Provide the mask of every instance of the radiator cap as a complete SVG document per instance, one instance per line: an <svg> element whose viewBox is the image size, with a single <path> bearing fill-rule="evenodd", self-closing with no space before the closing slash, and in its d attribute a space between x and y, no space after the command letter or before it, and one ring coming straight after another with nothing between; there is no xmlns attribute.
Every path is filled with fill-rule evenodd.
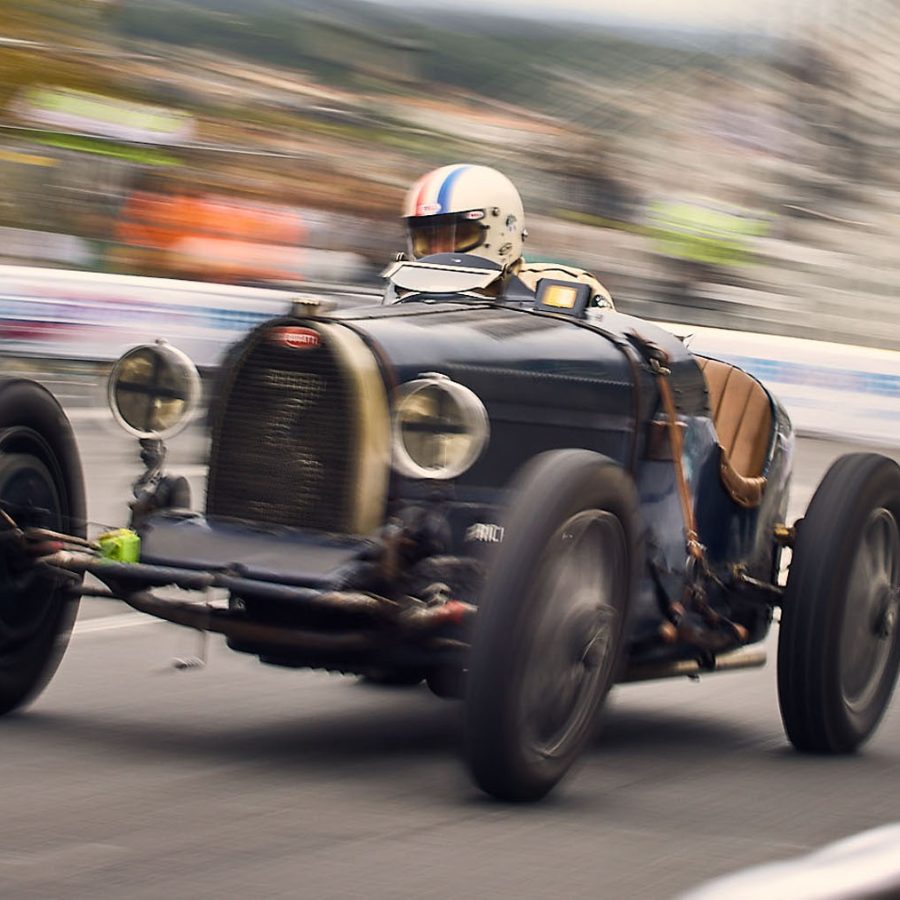
<svg viewBox="0 0 900 900"><path fill-rule="evenodd" d="M302 295L293 299L291 303L291 315L300 318L314 318L326 316L338 305L335 300L312 296L304 296Z"/></svg>

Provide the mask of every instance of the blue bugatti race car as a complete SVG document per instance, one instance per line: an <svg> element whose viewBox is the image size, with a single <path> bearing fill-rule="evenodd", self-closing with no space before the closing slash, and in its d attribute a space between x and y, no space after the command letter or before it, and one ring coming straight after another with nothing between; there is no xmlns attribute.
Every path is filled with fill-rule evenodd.
<svg viewBox="0 0 900 900"><path fill-rule="evenodd" d="M761 383L728 362L693 355L680 340L656 325L616 312L587 285L545 276L534 290L481 258L442 255L390 266L382 303L338 308L323 297L302 297L234 346L220 372L209 414L211 445L205 504L195 510L186 479L165 471L165 442L183 426L197 401L199 378L188 358L164 342L132 348L114 365L108 385L112 414L140 442L146 470L136 482L126 527L88 539L80 464L71 429L55 400L39 386L19 380L0 382L0 713L33 699L55 671L82 595L104 595L171 622L224 635L229 647L272 665L336 670L384 682L425 682L436 694L463 700L464 758L477 785L498 799L535 800L551 790L579 758L610 687L617 682L708 673L763 664L761 644L779 609L778 694L786 735L798 750L816 753L852 752L873 732L889 701L900 664L900 466L879 454L842 456L827 472L801 522L785 521L795 439L786 411ZM159 595L169 585L196 592L199 602ZM85 572L103 582L102 590L83 584Z"/></svg>

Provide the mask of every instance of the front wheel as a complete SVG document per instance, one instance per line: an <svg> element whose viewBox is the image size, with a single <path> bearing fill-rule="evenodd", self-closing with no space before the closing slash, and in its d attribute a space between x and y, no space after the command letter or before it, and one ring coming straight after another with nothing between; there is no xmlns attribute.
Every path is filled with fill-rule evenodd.
<svg viewBox="0 0 900 900"><path fill-rule="evenodd" d="M504 521L504 538L494 558L479 605L466 681L465 752L474 781L486 792L503 800L536 800L548 793L572 767L592 734L597 713L618 672L640 557L638 500L631 478L615 462L590 451L570 450L544 453L528 465L513 487L513 499Z"/></svg>
<svg viewBox="0 0 900 900"><path fill-rule="evenodd" d="M778 693L783 722L789 739L798 750L817 753L851 753L873 733L888 706L900 666L900 466L879 454L850 454L835 461L820 485L799 528L783 604L778 650Z"/></svg>
<svg viewBox="0 0 900 900"><path fill-rule="evenodd" d="M65 649L78 608L77 595L65 592L60 584L37 570L14 536L13 527L39 527L84 536L85 503L80 463L70 426L57 402L46 390L29 381L0 381L0 510L4 511L0 519L0 714L14 710L35 697L52 677Z"/></svg>

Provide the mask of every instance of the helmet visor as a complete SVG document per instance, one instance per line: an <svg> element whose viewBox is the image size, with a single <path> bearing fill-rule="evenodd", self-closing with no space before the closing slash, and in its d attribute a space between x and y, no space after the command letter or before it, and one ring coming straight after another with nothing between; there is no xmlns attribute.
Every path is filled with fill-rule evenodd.
<svg viewBox="0 0 900 900"><path fill-rule="evenodd" d="M478 219L466 218L466 213L453 213L451 214L421 217L410 217L406 218L411 250L416 259L438 253L459 252L467 252L483 244L487 228Z"/></svg>

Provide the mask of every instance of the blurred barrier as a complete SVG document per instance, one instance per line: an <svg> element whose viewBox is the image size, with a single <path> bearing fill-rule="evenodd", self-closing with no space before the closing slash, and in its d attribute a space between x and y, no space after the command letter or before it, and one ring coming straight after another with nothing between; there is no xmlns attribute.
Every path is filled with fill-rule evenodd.
<svg viewBox="0 0 900 900"><path fill-rule="evenodd" d="M725 360L741 367L764 383L783 402L798 433L863 440L870 443L900 445L900 352L785 337L689 326L684 324L664 323L665 327L684 338L693 352Z"/></svg>
<svg viewBox="0 0 900 900"><path fill-rule="evenodd" d="M305 283L292 290L227 286L196 282L0 265L0 347L10 356L109 362L135 344L162 337L186 351L201 369L216 366L228 345L269 316L286 312L291 299L301 293L323 292L349 303L374 302L379 294L374 284L371 288ZM761 380L784 403L799 433L865 440L871 443L900 445L900 352L670 323L661 324L685 338L693 352L733 362Z"/></svg>
<svg viewBox="0 0 900 900"><path fill-rule="evenodd" d="M227 346L267 317L287 312L291 298L319 287L310 283L290 290L231 286L187 281L0 265L0 347L10 356L107 361L116 359L126 348L162 337L187 352L200 368L215 367Z"/></svg>

